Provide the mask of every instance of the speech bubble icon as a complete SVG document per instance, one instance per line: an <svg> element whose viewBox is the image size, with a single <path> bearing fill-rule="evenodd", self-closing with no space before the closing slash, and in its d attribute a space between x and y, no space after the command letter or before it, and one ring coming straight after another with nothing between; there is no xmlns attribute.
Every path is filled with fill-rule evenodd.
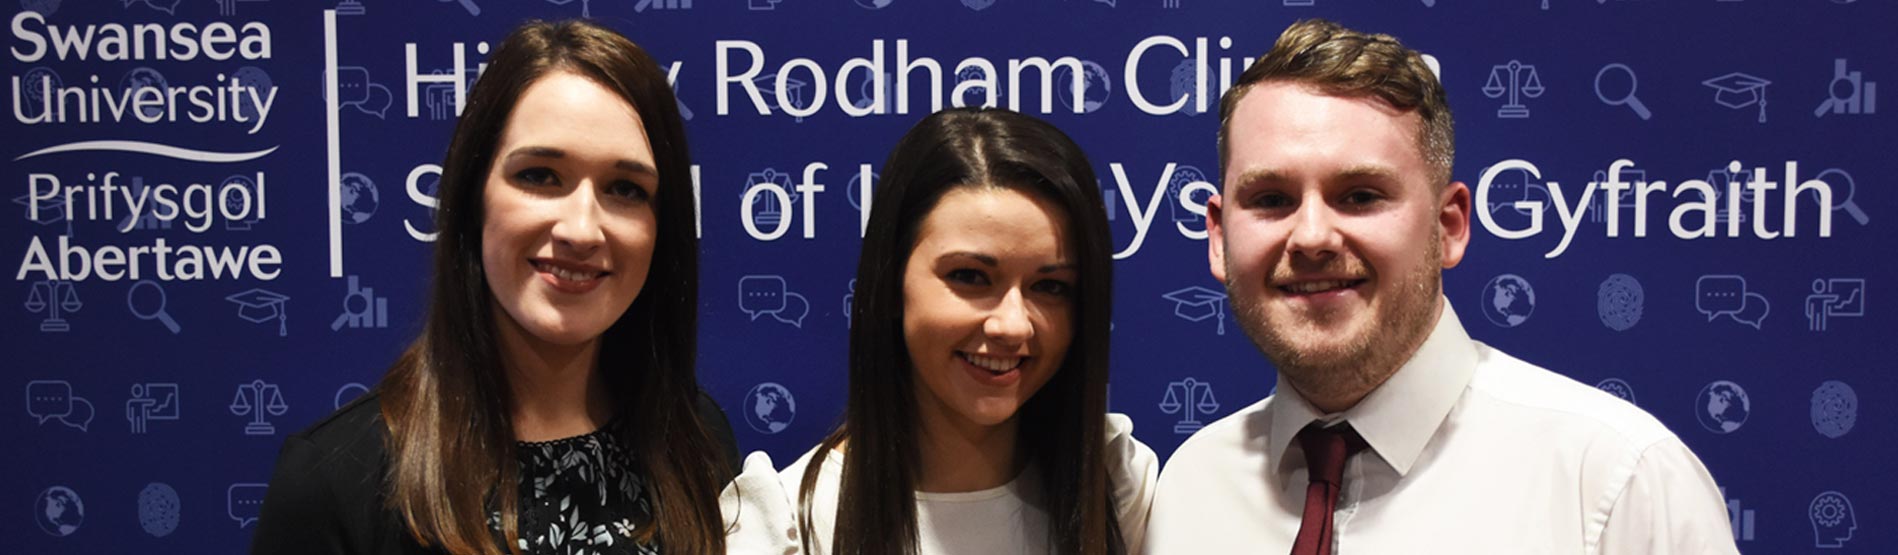
<svg viewBox="0 0 1898 555"><path fill-rule="evenodd" d="M1762 329L1763 321L1770 312L1770 305L1764 296L1757 293L1748 292L1744 294L1741 308L1731 314L1735 321L1751 326L1757 330Z"/></svg>
<svg viewBox="0 0 1898 555"><path fill-rule="evenodd" d="M387 111L393 102L393 95L385 86L372 82L367 68L351 66L337 68L337 81L335 89L338 95L338 107L354 107L364 112L384 119Z"/></svg>
<svg viewBox="0 0 1898 555"><path fill-rule="evenodd" d="M800 329L802 320L808 315L810 307L808 301L799 293L786 291L784 295L784 308L768 313L775 319L783 323L789 324Z"/></svg>
<svg viewBox="0 0 1898 555"><path fill-rule="evenodd" d="M786 298L787 287L784 279L780 276L743 276L740 281L740 309L749 315L753 321L763 315L770 314L774 316L786 308Z"/></svg>
<svg viewBox="0 0 1898 555"><path fill-rule="evenodd" d="M230 485L227 491L227 515L239 523L240 528L246 527L251 524L256 522L261 513L261 509L267 490L267 484L249 483L239 483Z"/></svg>
<svg viewBox="0 0 1898 555"><path fill-rule="evenodd" d="M72 398L71 385L66 381L36 380L28 383L26 391L28 415L37 418L39 425L53 419L62 419L72 413Z"/></svg>
<svg viewBox="0 0 1898 555"><path fill-rule="evenodd" d="M89 425L95 415L95 409L89 401L82 397L71 397L69 413L58 420L62 423L83 432L88 431Z"/></svg>
<svg viewBox="0 0 1898 555"><path fill-rule="evenodd" d="M1697 280L1695 297L1697 310L1707 316L1710 321L1720 316L1737 314L1746 304L1747 296L1745 279L1736 275L1705 275Z"/></svg>

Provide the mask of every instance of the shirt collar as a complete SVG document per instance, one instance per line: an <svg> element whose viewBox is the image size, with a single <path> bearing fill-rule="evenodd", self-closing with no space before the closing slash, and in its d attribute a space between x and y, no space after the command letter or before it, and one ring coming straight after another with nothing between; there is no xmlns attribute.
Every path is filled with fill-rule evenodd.
<svg viewBox="0 0 1898 555"><path fill-rule="evenodd" d="M1431 333L1413 356L1393 375L1353 407L1337 414L1321 414L1289 384L1281 372L1268 409L1272 415L1268 439L1270 459L1284 465L1284 454L1299 431L1312 421L1347 421L1378 455L1389 463L1402 476L1406 474L1469 384L1478 359L1476 349L1447 300L1442 299L1443 309Z"/></svg>

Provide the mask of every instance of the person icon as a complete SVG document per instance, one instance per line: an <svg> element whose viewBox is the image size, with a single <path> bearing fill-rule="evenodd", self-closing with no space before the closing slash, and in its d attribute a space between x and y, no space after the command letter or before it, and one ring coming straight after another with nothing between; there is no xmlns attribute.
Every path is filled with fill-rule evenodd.
<svg viewBox="0 0 1898 555"><path fill-rule="evenodd" d="M1809 322L1809 331L1825 331L1827 318L1831 308L1840 297L1829 292L1824 279L1814 279L1811 286L1812 294L1807 297L1805 303L1805 314Z"/></svg>
<svg viewBox="0 0 1898 555"><path fill-rule="evenodd" d="M1862 316L1862 309L1854 309L1854 305L1860 305L1863 292L1862 280L1829 280L1820 278L1812 281L1812 294L1806 298L1805 309L1810 331L1826 331L1829 318L1837 316ZM1843 294L1843 290L1850 290L1849 294Z"/></svg>
<svg viewBox="0 0 1898 555"><path fill-rule="evenodd" d="M147 423L153 407L158 403L158 399L148 398L145 384L133 384L131 388L131 397L127 402L127 417L131 427L131 434L142 434L147 432Z"/></svg>

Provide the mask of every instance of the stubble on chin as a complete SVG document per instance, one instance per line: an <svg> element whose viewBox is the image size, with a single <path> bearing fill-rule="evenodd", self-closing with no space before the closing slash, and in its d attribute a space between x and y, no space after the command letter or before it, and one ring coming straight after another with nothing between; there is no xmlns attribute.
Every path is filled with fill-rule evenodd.
<svg viewBox="0 0 1898 555"><path fill-rule="evenodd" d="M1316 347L1300 340L1321 332L1306 328L1309 321L1269 322L1262 288L1269 287L1265 276L1241 280L1227 257L1228 297L1241 328L1300 394L1308 399L1357 399L1384 382L1416 352L1434 327L1435 301L1441 294L1441 251L1434 239L1424 254L1424 264L1406 278L1396 297L1378 305L1366 329L1347 330L1355 336Z"/></svg>

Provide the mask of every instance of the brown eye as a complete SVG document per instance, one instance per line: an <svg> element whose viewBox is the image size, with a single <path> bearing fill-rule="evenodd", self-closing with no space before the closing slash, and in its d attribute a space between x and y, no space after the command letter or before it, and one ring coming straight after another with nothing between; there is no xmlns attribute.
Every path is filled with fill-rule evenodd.
<svg viewBox="0 0 1898 555"><path fill-rule="evenodd" d="M1072 296L1075 292L1075 288L1072 284L1060 280L1051 279L1039 281L1035 283L1033 289L1042 293L1063 298Z"/></svg>
<svg viewBox="0 0 1898 555"><path fill-rule="evenodd" d="M944 278L952 282L973 285L986 285L989 281L987 276L983 272L973 269L963 268L949 271Z"/></svg>
<svg viewBox="0 0 1898 555"><path fill-rule="evenodd" d="M515 173L514 178L518 182L530 185L548 185L557 183L557 177L550 169L542 167L526 168Z"/></svg>
<svg viewBox="0 0 1898 555"><path fill-rule="evenodd" d="M609 187L608 190L610 194L627 198L633 200L643 201L651 199L645 188L632 181L626 180L614 181Z"/></svg>

